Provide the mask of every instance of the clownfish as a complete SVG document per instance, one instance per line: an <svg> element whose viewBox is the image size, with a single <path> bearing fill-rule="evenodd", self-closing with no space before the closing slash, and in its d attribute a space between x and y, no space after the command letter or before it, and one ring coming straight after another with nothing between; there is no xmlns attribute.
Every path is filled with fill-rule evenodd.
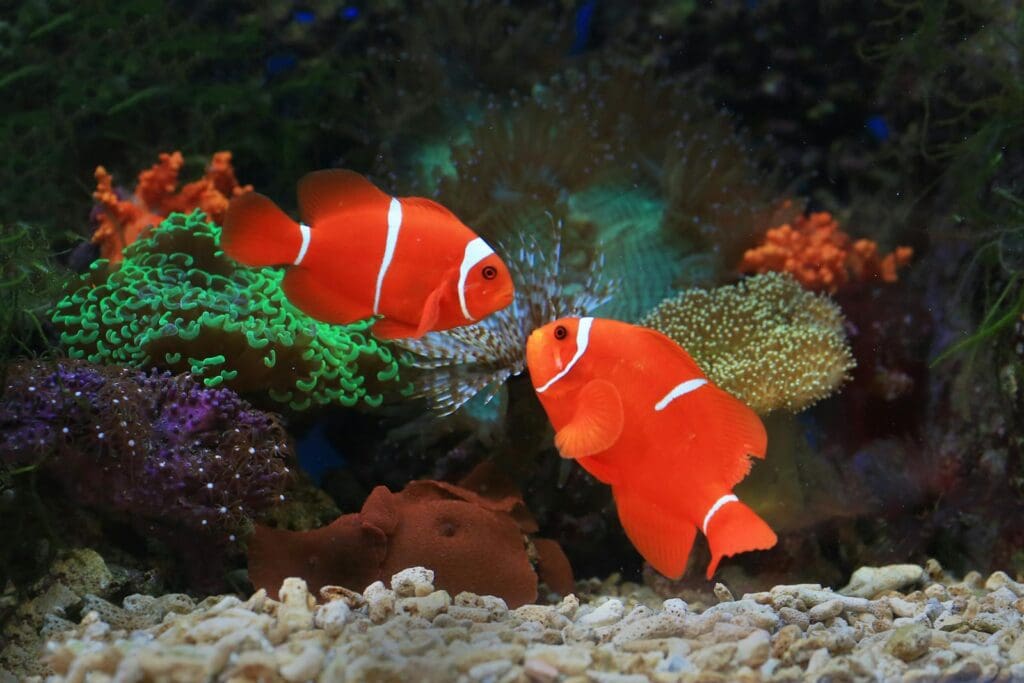
<svg viewBox="0 0 1024 683"><path fill-rule="evenodd" d="M345 324L380 314L371 331L378 338L420 337L427 332L467 325L507 306L513 301L514 287L508 268L490 246L446 208L426 198L389 196L356 172L332 169L309 173L298 182L299 223L289 217L270 199L253 191L234 198L226 210L220 246L228 256L250 267L288 265L282 286L288 299L307 314L324 322Z"/></svg>
<svg viewBox="0 0 1024 683"><path fill-rule="evenodd" d="M654 330L612 320L586 317L560 319L533 331L527 340L526 359L533 386L556 432L554 441L562 457L574 459L599 481L611 485L619 518L629 539L644 558L663 575L675 579L683 574L698 528L707 537L712 556L706 575L710 580L723 556L773 547L778 539L769 526L731 491L750 472L750 457L764 458L768 439L762 421L751 409L726 392L711 384L686 351L671 339Z"/></svg>

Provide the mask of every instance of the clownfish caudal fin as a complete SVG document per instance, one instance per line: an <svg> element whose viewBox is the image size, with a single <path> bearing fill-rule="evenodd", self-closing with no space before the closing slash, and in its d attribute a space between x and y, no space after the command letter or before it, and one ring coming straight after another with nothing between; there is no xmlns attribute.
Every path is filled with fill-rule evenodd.
<svg viewBox="0 0 1024 683"><path fill-rule="evenodd" d="M752 510L730 494L719 499L709 511L704 523L704 530L709 542L712 558L707 570L706 578L711 579L721 559L725 557L748 551L769 549L777 543L777 536L766 523Z"/></svg>
<svg viewBox="0 0 1024 683"><path fill-rule="evenodd" d="M231 258L250 267L256 267L291 264L297 261L304 246L308 246L307 239L297 223L286 214L269 198L254 192L248 192L233 199L226 210L220 243L221 248Z"/></svg>
<svg viewBox="0 0 1024 683"><path fill-rule="evenodd" d="M649 563L660 573L671 579L678 579L684 572L696 534L696 526L673 515L668 510L625 486L613 486L613 492L620 521L629 539L644 558Z"/></svg>
<svg viewBox="0 0 1024 683"><path fill-rule="evenodd" d="M579 392L576 411L571 421L558 430L555 436L555 443L562 457L571 458L579 458L589 456L610 448L620 437L623 429L624 421L623 403L618 390L611 382L601 379L595 379L586 384Z"/></svg>

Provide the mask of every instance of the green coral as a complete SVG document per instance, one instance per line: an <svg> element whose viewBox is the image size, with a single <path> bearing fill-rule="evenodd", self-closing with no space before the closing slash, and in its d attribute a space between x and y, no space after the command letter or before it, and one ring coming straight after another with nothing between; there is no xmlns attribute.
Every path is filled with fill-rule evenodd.
<svg viewBox="0 0 1024 683"><path fill-rule="evenodd" d="M123 264L112 270L105 260L96 261L57 305L52 318L70 357L146 368L155 366L175 373L190 372L209 387L224 385L244 394L263 393L295 410L336 402L350 407L360 402L377 407L387 393L401 390L400 366L390 347L371 337L369 320L342 326L317 322L289 303L280 287L284 272L274 268L244 269L231 260L219 249L220 229L197 210L189 215L171 214L160 226L125 250Z"/></svg>
<svg viewBox="0 0 1024 683"><path fill-rule="evenodd" d="M804 290L789 274L767 273L748 278L736 284L711 290L691 289L674 298L665 300L642 320L642 324L666 334L686 349L712 382L763 414L779 409L795 413L830 395L846 380L855 364L843 327L843 317L837 305L827 297Z"/></svg>

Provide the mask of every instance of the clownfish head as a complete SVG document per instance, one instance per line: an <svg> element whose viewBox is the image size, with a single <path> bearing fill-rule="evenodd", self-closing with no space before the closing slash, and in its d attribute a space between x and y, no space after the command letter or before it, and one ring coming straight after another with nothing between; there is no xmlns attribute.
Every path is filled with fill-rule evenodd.
<svg viewBox="0 0 1024 683"><path fill-rule="evenodd" d="M462 314L467 322L473 322L504 308L513 302L514 294L514 286L510 272L503 261L483 239L478 237L467 244L460 268L457 292Z"/></svg>
<svg viewBox="0 0 1024 683"><path fill-rule="evenodd" d="M534 387L538 394L542 394L560 383L568 384L573 369L586 352L589 345L591 330L594 320L590 317L579 318L569 317L554 321L533 331L527 340L526 353L527 364Z"/></svg>

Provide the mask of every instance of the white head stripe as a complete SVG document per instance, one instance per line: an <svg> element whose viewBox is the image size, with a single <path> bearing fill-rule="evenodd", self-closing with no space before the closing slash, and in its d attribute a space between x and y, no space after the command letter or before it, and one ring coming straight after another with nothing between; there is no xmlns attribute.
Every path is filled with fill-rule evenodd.
<svg viewBox="0 0 1024 683"><path fill-rule="evenodd" d="M461 263L458 285L458 295L463 315L469 321L475 320L468 310L465 293L465 286L469 271L477 264L488 256L495 252L482 238L478 237L469 242L466 246L463 259Z"/></svg>
<svg viewBox="0 0 1024 683"><path fill-rule="evenodd" d="M707 531L708 525L713 516L718 512L721 507L731 502L738 502L738 498L733 494L726 494L721 497L711 506L704 519L702 529L705 536L707 535Z"/></svg>
<svg viewBox="0 0 1024 683"><path fill-rule="evenodd" d="M399 199L392 197L387 217L387 231L385 249L377 277L373 307L374 314L378 314L383 281L393 258L402 221L402 208Z"/></svg>
<svg viewBox="0 0 1024 683"><path fill-rule="evenodd" d="M702 386L707 384L708 380L703 378L697 378L681 382L671 390L659 401L654 406L655 411L660 411L667 407L673 400Z"/></svg>
<svg viewBox="0 0 1024 683"><path fill-rule="evenodd" d="M300 223L299 227L302 238L302 242L298 254L293 263L296 266L300 265L306 255L311 239L311 231L310 226L304 223Z"/></svg>
<svg viewBox="0 0 1024 683"><path fill-rule="evenodd" d="M567 374L579 360L587 349L591 327L593 322L593 317L584 317L579 320L579 324L576 336L576 343L577 347L574 355L566 366L546 383L542 387L536 388L537 393L542 393Z"/></svg>

